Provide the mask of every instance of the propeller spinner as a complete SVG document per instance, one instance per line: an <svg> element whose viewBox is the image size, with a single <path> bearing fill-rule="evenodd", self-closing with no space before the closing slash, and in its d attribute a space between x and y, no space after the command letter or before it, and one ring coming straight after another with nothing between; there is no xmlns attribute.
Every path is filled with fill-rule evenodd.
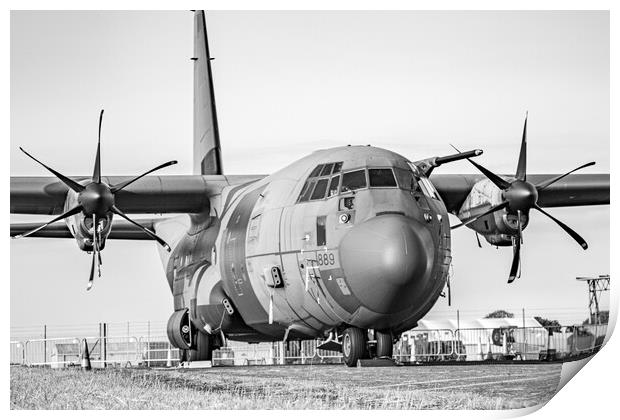
<svg viewBox="0 0 620 420"><path fill-rule="evenodd" d="M521 219L522 214L529 214L529 210L533 208L551 219L557 224L585 250L588 246L585 240L571 228L542 209L538 204L539 194L546 188L572 173L576 171L595 164L595 162L590 162L580 166L568 172L535 185L527 181L527 112L526 114L518 163L514 181L507 181L471 159L467 159L494 184L503 192L503 201L484 212L459 224L452 227L453 229L473 223L477 220L505 208L509 213L517 215L518 225L518 232L513 237L513 260L511 266L508 283L512 283L520 274L520 251L523 241Z"/></svg>
<svg viewBox="0 0 620 420"><path fill-rule="evenodd" d="M102 118L105 110L101 110L99 119L98 142L93 174L90 182L84 185L77 182L47 166L20 147L21 151L55 175L60 181L77 194L78 205L72 208L48 222L28 232L14 236L15 239L29 236L53 223L81 213L85 216L92 219L93 233L92 243L93 247L90 275L87 290L92 288L96 267L99 277L101 276L101 246L102 242L101 233L103 229L102 221L108 218L111 214L115 214L123 218L143 231L150 237L155 240L169 252L171 248L165 241L150 230L129 218L126 214L115 205L115 194L139 179L157 170L176 164L176 160L170 161L160 165L140 175L115 185L111 186L102 181L101 174L101 164L100 151Z"/></svg>

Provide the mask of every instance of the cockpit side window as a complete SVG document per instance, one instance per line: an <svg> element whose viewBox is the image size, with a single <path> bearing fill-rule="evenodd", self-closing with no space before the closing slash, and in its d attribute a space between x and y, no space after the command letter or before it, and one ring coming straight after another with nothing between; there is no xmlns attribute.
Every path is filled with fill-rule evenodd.
<svg viewBox="0 0 620 420"><path fill-rule="evenodd" d="M370 187L395 187L397 186L395 178L391 168L384 168L380 169L369 169L369 179Z"/></svg>
<svg viewBox="0 0 620 420"><path fill-rule="evenodd" d="M366 188L367 184L366 177L366 173L365 169L344 173L342 179L342 184L340 190L342 192L353 191L359 189Z"/></svg>
<svg viewBox="0 0 620 420"><path fill-rule="evenodd" d="M338 174L339 175L332 176L328 192L328 197L330 197L338 194L338 190L340 179L340 175Z"/></svg>
<svg viewBox="0 0 620 420"><path fill-rule="evenodd" d="M333 162L317 165L310 174L303 187L298 199L298 202L303 202L311 200L319 200L325 198L326 193L329 192L329 197L335 194L331 192L334 184L334 179L336 179L335 183L336 193L337 193L338 184L340 177L340 173L343 162ZM331 183L330 180L330 173L335 175L331 177ZM330 188L328 191L328 184Z"/></svg>
<svg viewBox="0 0 620 420"><path fill-rule="evenodd" d="M419 182L420 180L420 186L421 186L424 193L424 194L437 200L440 200L440 198L437 192L437 191L429 180L425 177L420 177Z"/></svg>
<svg viewBox="0 0 620 420"><path fill-rule="evenodd" d="M322 171L320 172L320 176L323 176L330 175L332 171L332 169L334 165L333 163L329 163L324 165Z"/></svg>
<svg viewBox="0 0 620 420"><path fill-rule="evenodd" d="M309 176L309 178L318 177L321 172L323 168L324 165L318 165L311 173Z"/></svg>
<svg viewBox="0 0 620 420"><path fill-rule="evenodd" d="M410 191L414 191L418 189L418 184L412 171L406 170L399 168L395 167L394 170L400 188Z"/></svg>
<svg viewBox="0 0 620 420"><path fill-rule="evenodd" d="M311 197L310 200L316 200L323 199L325 196L329 179L327 178L323 178L318 180L315 187Z"/></svg>
<svg viewBox="0 0 620 420"><path fill-rule="evenodd" d="M300 202L308 201L312 192L314 188L315 180L311 179L309 179L306 183L304 187L300 196L299 201Z"/></svg>

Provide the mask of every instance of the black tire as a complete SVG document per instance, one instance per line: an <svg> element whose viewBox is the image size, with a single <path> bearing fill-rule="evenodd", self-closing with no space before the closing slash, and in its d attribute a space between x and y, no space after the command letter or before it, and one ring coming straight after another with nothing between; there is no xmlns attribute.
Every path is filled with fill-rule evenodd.
<svg viewBox="0 0 620 420"><path fill-rule="evenodd" d="M393 338L391 332L382 332L376 331L375 335L376 337L376 354L377 358L386 358L384 357L392 358L393 354Z"/></svg>
<svg viewBox="0 0 620 420"><path fill-rule="evenodd" d="M359 359L363 358L366 351L366 334L361 328L351 327L344 331L342 339L342 351L345 364L350 367L356 366Z"/></svg>
<svg viewBox="0 0 620 420"><path fill-rule="evenodd" d="M182 309L174 312L167 323L167 333L170 343L175 347L184 350L188 350L190 347L190 339L193 329L189 321L188 309Z"/></svg>
<svg viewBox="0 0 620 420"><path fill-rule="evenodd" d="M189 361L204 361L211 360L212 356L212 338L207 334L197 331L195 338L195 349L189 350Z"/></svg>

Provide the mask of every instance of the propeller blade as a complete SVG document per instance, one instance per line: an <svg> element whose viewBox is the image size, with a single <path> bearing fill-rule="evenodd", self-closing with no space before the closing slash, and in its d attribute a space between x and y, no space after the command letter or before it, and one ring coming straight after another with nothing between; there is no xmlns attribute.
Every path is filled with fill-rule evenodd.
<svg viewBox="0 0 620 420"><path fill-rule="evenodd" d="M503 202L499 204L492 207L483 213L470 219L459 224L451 227L451 229L455 229L464 226L468 225L483 217L487 215L495 212L508 206L508 202Z"/></svg>
<svg viewBox="0 0 620 420"><path fill-rule="evenodd" d="M565 177L576 171L590 166L595 165L595 162L589 162L574 169L564 174L543 182L540 184L536 186L536 187L539 192Z"/></svg>
<svg viewBox="0 0 620 420"><path fill-rule="evenodd" d="M518 163L515 177L522 181L526 180L527 153L527 124L528 114L526 111L526 115L523 129L521 146L520 151Z"/></svg>
<svg viewBox="0 0 620 420"><path fill-rule="evenodd" d="M91 265L90 275L86 290L89 291L92 289L94 276L95 266L95 254L93 251L93 257Z"/></svg>
<svg viewBox="0 0 620 420"><path fill-rule="evenodd" d="M128 216L115 206L112 206L111 210L113 212L126 220L142 230L150 237L155 240L169 252L172 251L170 247L165 241L150 230L129 218Z"/></svg>
<svg viewBox="0 0 620 420"><path fill-rule="evenodd" d="M98 258L99 272L100 270L100 266L102 265L101 250L100 244L102 243L101 230L101 228L98 229L97 238L97 244L98 254Z"/></svg>
<svg viewBox="0 0 620 420"><path fill-rule="evenodd" d="M58 221L74 215L82 211L83 209L81 205L78 205L48 222L36 228L25 233L19 234L14 236L13 239L17 239L25 237L37 232L42 229L51 224Z"/></svg>
<svg viewBox="0 0 620 420"><path fill-rule="evenodd" d="M99 245L100 241L100 235L98 229L98 222L96 218L96 215L93 215L93 249L94 251L97 255L97 268L98 276L101 277L101 262Z"/></svg>
<svg viewBox="0 0 620 420"><path fill-rule="evenodd" d="M473 165L481 172L499 188L505 190L510 187L510 183L506 181L481 165L468 158L467 160ZM450 145L456 150L460 153L460 152L454 145Z"/></svg>
<svg viewBox="0 0 620 420"><path fill-rule="evenodd" d="M96 241L94 236L93 239L93 245L92 258L90 274L88 283L87 284L87 291L89 291L92 289L94 277L96 260Z"/></svg>
<svg viewBox="0 0 620 420"><path fill-rule="evenodd" d="M102 109L100 113L99 123L97 151L96 155L94 168L93 173L92 181L97 183L101 183L101 177L100 154L100 147L101 133L102 121L104 110Z"/></svg>
<svg viewBox="0 0 620 420"><path fill-rule="evenodd" d="M520 256L521 240L520 236L514 239L513 246L513 259L511 267L509 276L508 283L512 283L518 276L518 274L520 263Z"/></svg>
<svg viewBox="0 0 620 420"><path fill-rule="evenodd" d="M123 182L112 187L111 188L112 193L115 193L123 189L127 186L141 178L153 172L158 170L178 163L175 159L171 161L167 162L156 167L140 175L129 180Z"/></svg>
<svg viewBox="0 0 620 420"><path fill-rule="evenodd" d="M476 240L477 238L477 243L480 249L481 248L482 248L481 242L479 236L477 232L475 232Z"/></svg>
<svg viewBox="0 0 620 420"><path fill-rule="evenodd" d="M588 244L582 237L569 227L562 222L551 215L545 211L539 206L535 204L534 208L545 215L551 219L557 224L568 234L585 250L588 248Z"/></svg>
<svg viewBox="0 0 620 420"><path fill-rule="evenodd" d="M70 189L77 193L81 192L85 187L73 180L65 176L44 164L31 155L22 148L20 146L20 150L29 157L41 165L45 168L52 173Z"/></svg>
<svg viewBox="0 0 620 420"><path fill-rule="evenodd" d="M518 221L517 219L518 227L518 231L520 243L523 244L522 228L521 219L521 214L522 214L521 210L518 210L517 213Z"/></svg>

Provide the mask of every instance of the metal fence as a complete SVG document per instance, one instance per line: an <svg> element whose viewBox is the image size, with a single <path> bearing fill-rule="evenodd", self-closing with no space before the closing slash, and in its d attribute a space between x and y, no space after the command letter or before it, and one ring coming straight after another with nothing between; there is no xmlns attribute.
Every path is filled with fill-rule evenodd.
<svg viewBox="0 0 620 420"><path fill-rule="evenodd" d="M316 348L320 345L321 340L304 340L300 341L291 341L287 343L280 342L249 344L237 342L229 342L228 346L215 351L213 355L213 364L217 366L228 365L273 365L278 364L282 365L295 364L317 364L338 363L342 363L342 353L335 351L330 351Z"/></svg>
<svg viewBox="0 0 620 420"><path fill-rule="evenodd" d="M25 360L25 347L24 342L20 341L10 341L10 365L19 364L24 364Z"/></svg>
<svg viewBox="0 0 620 420"><path fill-rule="evenodd" d="M587 325L548 327L534 327L518 328L514 327L496 328L485 328L450 330L413 330L403 334L395 347L394 358L399 361L420 362L457 360L462 361L503 360L509 359L524 360L535 360L564 359L592 353L598 351L602 345L607 331L607 324Z"/></svg>
<svg viewBox="0 0 620 420"><path fill-rule="evenodd" d="M403 333L394 346L393 357L396 361L404 363L417 362L502 360L508 359L525 360L558 360L592 354L600 349L607 333L607 324L553 327L530 327L526 328L508 327L496 328L413 330ZM167 337L162 335L128 336L100 336L73 336L16 340L10 342L10 363L34 366L49 366L53 368L80 366L83 354L83 339L87 344L92 367L126 367L130 366L171 367L178 366L181 359L180 351L172 347ZM212 361L215 366L311 364L342 363L342 355L339 351L318 350L321 340L312 340L251 344L229 341L227 345L213 352Z"/></svg>

